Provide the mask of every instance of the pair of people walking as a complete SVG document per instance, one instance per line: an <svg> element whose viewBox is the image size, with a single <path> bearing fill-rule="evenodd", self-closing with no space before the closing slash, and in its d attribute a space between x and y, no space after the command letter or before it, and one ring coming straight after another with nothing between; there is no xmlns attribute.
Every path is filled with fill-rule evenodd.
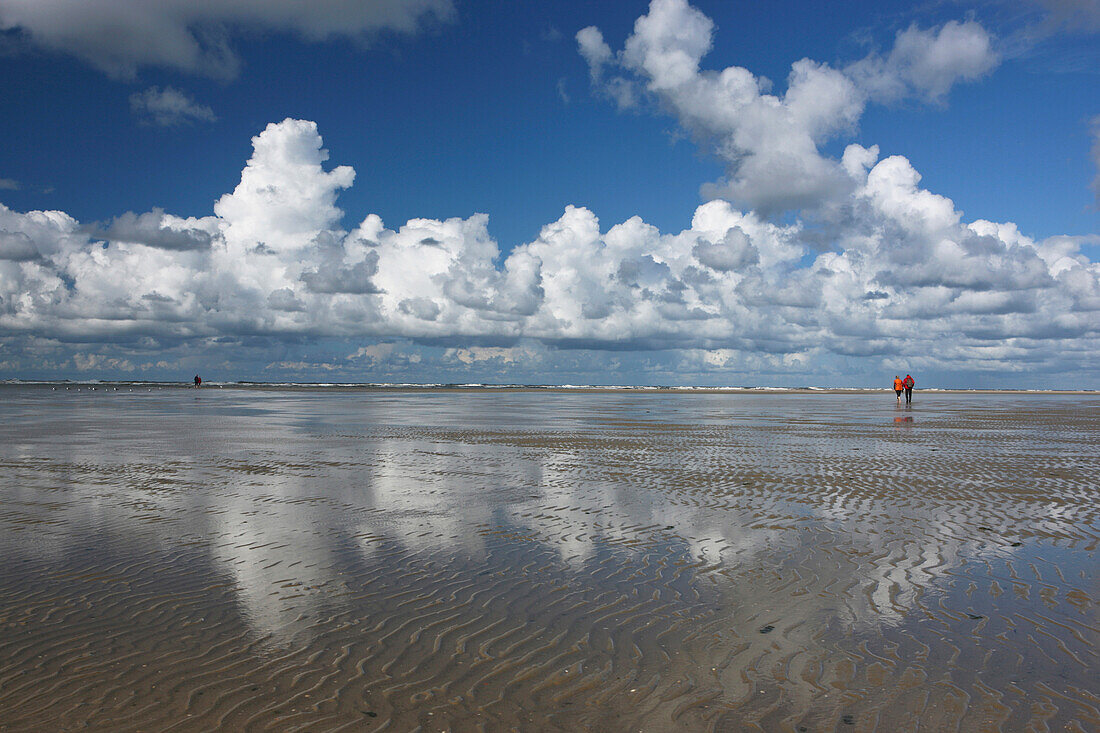
<svg viewBox="0 0 1100 733"><path fill-rule="evenodd" d="M901 396L904 391L906 404L912 403L912 390L915 384L915 381L912 376L908 375L903 379L896 375L894 382L894 387L896 394L898 405L901 401Z"/></svg>

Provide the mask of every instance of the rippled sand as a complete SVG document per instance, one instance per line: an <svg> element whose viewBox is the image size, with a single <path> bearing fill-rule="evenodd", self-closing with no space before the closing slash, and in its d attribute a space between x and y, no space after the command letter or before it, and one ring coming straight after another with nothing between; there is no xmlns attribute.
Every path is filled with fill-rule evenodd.
<svg viewBox="0 0 1100 733"><path fill-rule="evenodd" d="M1100 529L1100 399L1094 396L916 395L913 409L897 408L892 395L787 395L215 390L92 391L8 386L0 395L0 730L505 730L542 731L1099 730L1097 552Z"/></svg>

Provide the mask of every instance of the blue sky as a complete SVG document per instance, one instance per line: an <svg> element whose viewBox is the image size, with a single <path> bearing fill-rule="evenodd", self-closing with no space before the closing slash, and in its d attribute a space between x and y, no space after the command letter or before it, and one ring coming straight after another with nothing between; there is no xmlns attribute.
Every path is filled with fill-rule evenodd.
<svg viewBox="0 0 1100 733"><path fill-rule="evenodd" d="M821 3L637 2L314 2L307 17L291 3L225 2L223 12L204 15L181 1L150 4L139 12L116 0L89 2L78 19L69 0L0 0L0 136L0 193L9 253L0 263L0 375L176 378L204 367L223 377L328 381L421 381L866 384L895 369L921 370L947 387L996 381L1050 385L1091 378L1100 314L1095 308L1100 222L1096 190L1100 6L1091 2L845 3L843 12ZM260 132L286 119L315 123L269 134L274 158L320 138L330 158L313 162L316 209L286 230L266 232L215 211L214 202L236 190ZM746 120L768 108L767 99L706 116L729 99L702 99L701 80L729 66L744 69L761 95L786 102L792 66L804 58L828 70L807 82L808 93L836 95L808 121L767 142ZM419 291L399 270L426 238L447 253ZM482 233L400 235L408 219L469 221L488 214ZM945 196L959 221L904 204L873 182L887 176L917 202ZM543 227L586 227L584 216L562 223L570 205L599 220L596 236L554 243ZM877 150L864 168L886 161L870 178L839 165L849 145ZM350 238L370 213L385 223L376 249L355 249ZM77 254L102 251L97 267L126 275L128 290L113 293ZM696 76L662 86L658 77L696 49ZM609 245L609 229L633 217L656 230L621 232L630 245ZM191 232L205 254L161 242L160 231ZM1026 241L998 229L995 252L978 220L1015 224ZM283 259L279 267L244 265L261 242ZM354 184L338 186L320 175L341 165L355 169ZM256 166L275 189L304 174ZM785 288L819 294L815 303L769 297ZM836 291L823 285L839 265L852 282ZM54 210L68 218L44 227L32 212ZM586 52L577 32L592 27L601 41ZM588 257L599 276L575 276ZM705 204L712 226L692 225ZM969 278L950 275L960 264L978 273ZM356 263L364 282L346 285ZM340 212L320 213L331 197ZM343 241L337 254L320 241ZM648 37L634 24L649 17Z"/></svg>

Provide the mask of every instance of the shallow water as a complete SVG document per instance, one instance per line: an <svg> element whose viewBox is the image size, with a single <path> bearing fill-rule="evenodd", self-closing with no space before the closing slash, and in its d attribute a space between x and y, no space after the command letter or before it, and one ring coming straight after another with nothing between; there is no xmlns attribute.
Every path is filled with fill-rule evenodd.
<svg viewBox="0 0 1100 733"><path fill-rule="evenodd" d="M478 391L154 389L0 386L0 730L595 730L1098 730L1100 723L1096 549L1100 530L1100 398L1091 396L916 394L913 408L896 407L892 395L772 395Z"/></svg>

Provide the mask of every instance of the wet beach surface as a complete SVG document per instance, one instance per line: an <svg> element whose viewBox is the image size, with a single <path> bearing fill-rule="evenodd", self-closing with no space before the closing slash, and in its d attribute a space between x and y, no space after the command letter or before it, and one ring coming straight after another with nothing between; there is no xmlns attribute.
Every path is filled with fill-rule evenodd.
<svg viewBox="0 0 1100 733"><path fill-rule="evenodd" d="M887 731L1100 730L1097 542L1100 534L1100 396L936 395L916 391L912 408L896 407L893 394L811 395L210 389L0 386L0 730L242 730Z"/></svg>

